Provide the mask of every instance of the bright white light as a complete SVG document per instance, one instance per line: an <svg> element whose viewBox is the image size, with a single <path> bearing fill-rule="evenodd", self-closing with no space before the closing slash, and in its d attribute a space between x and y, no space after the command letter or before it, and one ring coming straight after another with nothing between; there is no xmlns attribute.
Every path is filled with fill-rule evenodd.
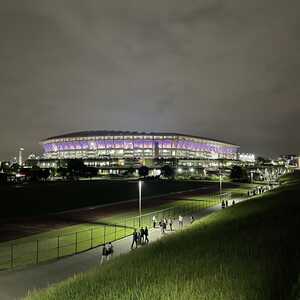
<svg viewBox="0 0 300 300"><path fill-rule="evenodd" d="M18 173L16 175L17 178L24 177L25 175Z"/></svg>
<svg viewBox="0 0 300 300"><path fill-rule="evenodd" d="M182 168L179 168L177 169L178 173L182 173L183 169L182 171Z"/></svg>
<svg viewBox="0 0 300 300"><path fill-rule="evenodd" d="M192 174L195 170L194 169L194 168L191 168L189 169Z"/></svg>

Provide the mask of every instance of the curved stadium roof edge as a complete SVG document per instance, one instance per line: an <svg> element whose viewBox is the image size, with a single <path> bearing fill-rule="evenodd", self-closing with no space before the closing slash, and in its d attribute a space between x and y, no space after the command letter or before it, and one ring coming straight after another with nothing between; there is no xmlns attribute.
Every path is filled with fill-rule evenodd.
<svg viewBox="0 0 300 300"><path fill-rule="evenodd" d="M101 130L93 130L89 131L85 131L73 132L55 136L50 137L41 141L41 143L43 143L56 139L82 137L80 138L97 136L110 135L114 136L123 135L169 135L182 136L194 138L203 139L216 142L228 144L233 146L240 147L236 144L235 144L221 140L214 139L210 138L187 134L178 133L170 132L145 132L133 131Z"/></svg>

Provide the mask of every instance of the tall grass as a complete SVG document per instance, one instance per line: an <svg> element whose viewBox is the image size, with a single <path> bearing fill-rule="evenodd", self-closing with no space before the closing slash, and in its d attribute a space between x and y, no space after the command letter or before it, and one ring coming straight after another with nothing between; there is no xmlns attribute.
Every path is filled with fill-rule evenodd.
<svg viewBox="0 0 300 300"><path fill-rule="evenodd" d="M157 299L187 299L262 300L272 300L291 299L293 290L298 290L294 287L300 270L299 239L300 217L299 178L291 184L286 183L280 190L272 192L254 200L242 203L209 216L182 232L168 237L144 248L120 257L101 267L97 267L88 273L82 274L46 290L28 295L27 300L48 299L136 299L140 300Z"/></svg>

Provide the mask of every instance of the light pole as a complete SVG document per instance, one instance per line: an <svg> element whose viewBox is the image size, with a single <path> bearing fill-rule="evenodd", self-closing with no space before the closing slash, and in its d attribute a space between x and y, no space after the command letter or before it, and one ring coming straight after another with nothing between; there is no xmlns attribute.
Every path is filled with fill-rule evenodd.
<svg viewBox="0 0 300 300"><path fill-rule="evenodd" d="M250 171L251 177L251 183L253 183L253 170Z"/></svg>
<svg viewBox="0 0 300 300"><path fill-rule="evenodd" d="M221 169L219 169L219 187L220 201L221 203L222 197L222 195L221 197L222 193L222 178Z"/></svg>
<svg viewBox="0 0 300 300"><path fill-rule="evenodd" d="M142 204L142 181L140 180L138 181L139 193L139 229L141 226L141 220Z"/></svg>

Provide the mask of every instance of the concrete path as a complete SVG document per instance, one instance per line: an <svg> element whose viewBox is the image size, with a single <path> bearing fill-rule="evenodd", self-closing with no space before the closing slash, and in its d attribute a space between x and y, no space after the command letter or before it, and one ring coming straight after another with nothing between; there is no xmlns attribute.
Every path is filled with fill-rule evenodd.
<svg viewBox="0 0 300 300"><path fill-rule="evenodd" d="M73 276L74 274L87 271L100 262L101 247L96 248L79 254L54 261L25 268L21 270L6 271L0 272L0 300L6 300L19 299L27 295L29 290L44 288ZM130 246L132 241L132 237L127 237L113 243L114 249L114 256L127 253L130 251ZM195 219L199 219L204 217L211 213L221 209L220 205L210 208L204 209L197 214L194 214ZM166 235L162 235L159 228L150 230L149 235L150 243L155 241L171 233L168 231ZM184 222L186 228L189 224L189 216L185 216ZM175 231L178 230L178 222L175 222L174 227ZM236 203L242 201L239 199L235 199Z"/></svg>

